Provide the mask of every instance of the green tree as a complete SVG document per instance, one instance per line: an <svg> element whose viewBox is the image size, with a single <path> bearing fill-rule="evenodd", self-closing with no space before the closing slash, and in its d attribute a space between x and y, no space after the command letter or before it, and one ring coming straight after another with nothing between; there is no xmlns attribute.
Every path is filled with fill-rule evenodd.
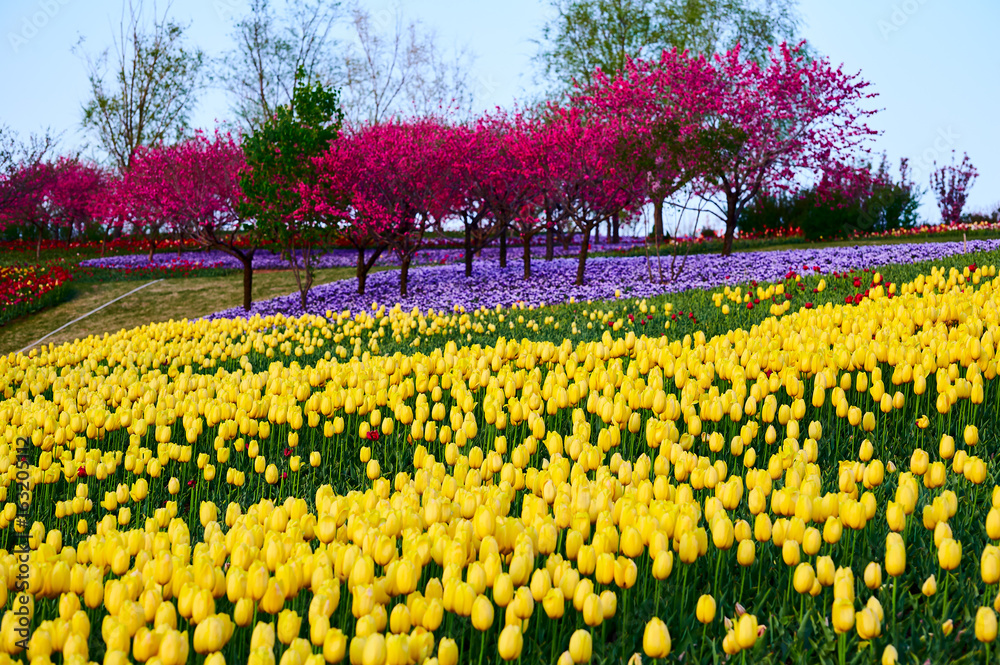
<svg viewBox="0 0 1000 665"><path fill-rule="evenodd" d="M234 111L244 127L254 130L280 107L290 102L299 69L305 70L307 80L327 83L337 79L337 55L333 52L337 45L333 33L341 12L339 2L312 0L285 0L282 13L275 13L270 0L250 0L246 13L235 22L232 36L236 46L224 55L218 67L218 75L231 96Z"/></svg>
<svg viewBox="0 0 1000 665"><path fill-rule="evenodd" d="M304 70L299 68L290 104L276 108L273 116L262 123L255 132L244 138L243 146L246 166L240 181L244 199L240 205L240 216L255 220L257 232L264 238L278 244L291 266L300 292L302 309L306 308L308 292L313 282L313 257L318 245L330 230L325 222L300 213L302 206L301 187L310 185L316 176L313 158L322 154L339 135L343 117L339 104L339 93L316 82L310 82Z"/></svg>
<svg viewBox="0 0 1000 665"><path fill-rule="evenodd" d="M795 0L549 0L553 16L545 25L538 59L546 76L557 92L566 92L574 83L589 84L594 69L599 68L609 75L622 70L628 58L658 58L663 49L677 48L710 55L740 42L744 53L762 56L768 46L780 41L793 39L798 22Z"/></svg>

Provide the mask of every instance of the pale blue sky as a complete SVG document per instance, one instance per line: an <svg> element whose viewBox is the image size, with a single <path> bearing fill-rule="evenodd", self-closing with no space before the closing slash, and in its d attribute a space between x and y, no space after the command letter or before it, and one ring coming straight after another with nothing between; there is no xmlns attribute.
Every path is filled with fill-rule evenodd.
<svg viewBox="0 0 1000 665"><path fill-rule="evenodd" d="M900 156L909 156L920 183L926 189L932 160L948 161L951 150L967 151L981 174L971 193L970 208L980 208L1000 202L1000 124L997 119L1000 102L1000 51L995 40L1000 23L1000 2L988 0L801 0L802 32L818 52L854 71L858 69L880 95L876 103L882 110L871 123L883 133L876 144L896 165ZM63 134L63 145L69 149L83 144L79 123L87 86L83 64L70 50L82 35L89 50L96 51L108 44L119 20L123 0L1 0L0 5L0 87L4 92L0 120L25 134L48 127ZM473 69L478 105L483 109L510 104L535 90L534 41L549 12L545 0L371 0L365 4L376 16L400 5L406 17L419 19L438 32L441 45L466 44L477 55ZM230 16L247 5L246 0L174 0L174 18L191 24L190 40L213 55L229 46ZM196 126L210 127L230 117L226 96L217 90L205 94L193 120ZM927 192L921 212L924 218L938 219L933 197Z"/></svg>

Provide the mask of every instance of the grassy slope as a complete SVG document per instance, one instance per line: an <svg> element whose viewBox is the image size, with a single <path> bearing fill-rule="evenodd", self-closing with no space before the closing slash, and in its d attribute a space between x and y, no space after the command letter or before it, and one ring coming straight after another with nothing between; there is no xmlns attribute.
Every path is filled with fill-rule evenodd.
<svg viewBox="0 0 1000 665"><path fill-rule="evenodd" d="M46 339L45 343L58 344L80 338L128 329L153 322L197 318L225 308L242 305L242 273L236 272L222 276L168 279L148 287L82 320ZM69 300L56 306L22 318L0 328L0 355L19 350L66 323L142 285L148 281L126 281L111 283L78 283L75 295ZM297 288L293 274L289 271L254 273L253 300L260 300L295 292ZM353 277L354 271L351 267L316 271L316 285Z"/></svg>

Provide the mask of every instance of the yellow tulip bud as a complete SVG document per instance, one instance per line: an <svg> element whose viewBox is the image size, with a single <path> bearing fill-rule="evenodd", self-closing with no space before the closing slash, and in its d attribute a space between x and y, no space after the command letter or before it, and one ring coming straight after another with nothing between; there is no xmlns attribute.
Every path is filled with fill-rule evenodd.
<svg viewBox="0 0 1000 665"><path fill-rule="evenodd" d="M927 597L930 597L936 594L937 588L935 576L931 575L930 577L926 579L922 586L921 592Z"/></svg>
<svg viewBox="0 0 1000 665"><path fill-rule="evenodd" d="M710 623L714 620L716 612L716 602L712 595L704 594L698 600L696 611L696 616L699 622L706 624Z"/></svg>
<svg viewBox="0 0 1000 665"><path fill-rule="evenodd" d="M840 634L848 632L854 628L856 618L852 601L842 598L835 598L832 610L832 620L836 633Z"/></svg>
<svg viewBox="0 0 1000 665"><path fill-rule="evenodd" d="M664 658L670 653L671 647L671 638L666 625L658 618L654 616L646 625L643 636L643 647L645 654L651 658Z"/></svg>
<svg viewBox="0 0 1000 665"><path fill-rule="evenodd" d="M520 657L523 646L523 638L520 626L512 625L507 625L501 632L498 639L498 652L502 659L509 661L517 659Z"/></svg>
<svg viewBox="0 0 1000 665"><path fill-rule="evenodd" d="M793 586L798 593L803 594L810 592L816 579L814 570L809 563L804 562L797 565L793 578Z"/></svg>
<svg viewBox="0 0 1000 665"><path fill-rule="evenodd" d="M753 647L758 637L758 623L755 615L747 613L740 616L736 624L735 629L736 640L741 649L749 649Z"/></svg>
<svg viewBox="0 0 1000 665"><path fill-rule="evenodd" d="M975 631L976 639L981 642L992 643L996 638L998 628L996 614L992 608L986 607L980 607L977 611L975 622Z"/></svg>
<svg viewBox="0 0 1000 665"><path fill-rule="evenodd" d="M578 629L571 636L569 647L569 652L574 663L585 663L590 661L592 654L592 638L591 633L585 630Z"/></svg>

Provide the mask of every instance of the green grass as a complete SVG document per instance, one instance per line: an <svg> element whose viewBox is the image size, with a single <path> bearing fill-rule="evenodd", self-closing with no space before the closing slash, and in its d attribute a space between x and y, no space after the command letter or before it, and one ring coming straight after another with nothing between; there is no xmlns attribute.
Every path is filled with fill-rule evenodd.
<svg viewBox="0 0 1000 665"><path fill-rule="evenodd" d="M242 273L232 272L227 274L204 277L170 278L148 287L101 310L46 339L45 343L60 344L93 335L101 335L152 323L201 317L223 309L243 305ZM146 280L75 284L73 296L58 305L16 320L0 328L0 354L18 351L66 323L152 280ZM297 288L292 271L255 272L253 288L253 300L261 300L296 292ZM317 271L315 285L353 277L354 268L336 268Z"/></svg>

